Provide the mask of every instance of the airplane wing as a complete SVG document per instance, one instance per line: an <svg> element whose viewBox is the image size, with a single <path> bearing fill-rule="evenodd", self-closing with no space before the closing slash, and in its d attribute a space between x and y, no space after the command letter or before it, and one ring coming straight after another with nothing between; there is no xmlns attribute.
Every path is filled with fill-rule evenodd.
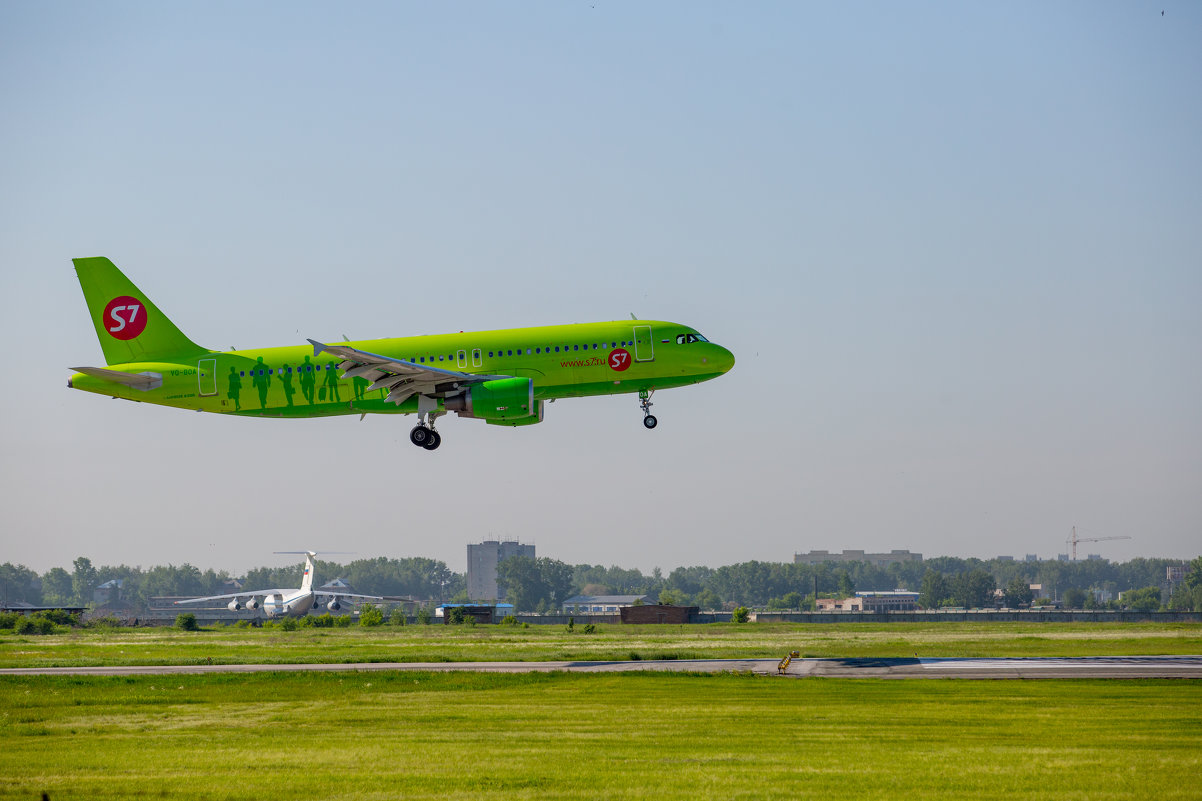
<svg viewBox="0 0 1202 801"><path fill-rule="evenodd" d="M390 598L383 596L368 595L352 593L334 592L320 591L314 590L313 593L315 597L319 596L324 597L336 597L340 599L349 599L379 601L401 600L403 599Z"/></svg>
<svg viewBox="0 0 1202 801"><path fill-rule="evenodd" d="M286 589L275 589L248 591L183 600L178 600L173 603L177 605L191 604L212 601L237 599L258 596L280 595L285 596L294 594L298 592L297 588L290 588Z"/></svg>
<svg viewBox="0 0 1202 801"><path fill-rule="evenodd" d="M490 380L511 377L502 375L481 375L441 369L432 366L370 353L346 346L326 344L310 339L309 343L313 345L315 357L326 351L344 359L338 366L344 372L342 378L362 378L372 382L366 390L389 389L387 401L399 405L415 394L441 396L454 393L466 385Z"/></svg>

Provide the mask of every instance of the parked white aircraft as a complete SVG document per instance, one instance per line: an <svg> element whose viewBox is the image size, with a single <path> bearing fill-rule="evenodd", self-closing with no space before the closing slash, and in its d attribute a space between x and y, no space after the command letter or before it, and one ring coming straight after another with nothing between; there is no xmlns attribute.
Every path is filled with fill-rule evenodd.
<svg viewBox="0 0 1202 801"><path fill-rule="evenodd" d="M229 599L227 607L230 611L237 611L243 608L256 611L261 606L266 617L288 616L303 617L311 610L323 604L327 610L334 612L342 608L341 600L376 601L390 600L382 596L338 592L317 594L312 590L315 568L314 559L318 553L309 551L274 552L278 554L305 554L306 561L300 589L278 589L256 590L177 601L176 605L182 605Z"/></svg>

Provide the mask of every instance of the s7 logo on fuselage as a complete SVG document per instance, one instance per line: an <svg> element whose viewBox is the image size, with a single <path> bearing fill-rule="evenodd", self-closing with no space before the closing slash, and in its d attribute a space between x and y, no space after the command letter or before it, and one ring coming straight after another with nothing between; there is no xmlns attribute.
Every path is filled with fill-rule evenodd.
<svg viewBox="0 0 1202 801"><path fill-rule="evenodd" d="M142 302L135 298L127 296L120 296L110 301L106 306L104 311L103 322L108 333L115 338L121 340L129 340L137 337L144 331L146 324L146 316Z"/></svg>

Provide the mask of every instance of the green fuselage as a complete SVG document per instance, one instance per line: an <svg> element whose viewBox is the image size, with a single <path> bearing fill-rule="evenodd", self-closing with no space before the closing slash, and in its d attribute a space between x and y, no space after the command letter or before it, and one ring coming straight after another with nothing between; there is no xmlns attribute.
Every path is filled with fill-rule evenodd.
<svg viewBox="0 0 1202 801"><path fill-rule="evenodd" d="M369 353L459 373L531 378L536 400L644 392L692 384L717 377L732 368L735 358L727 349L704 340L693 328L670 322L633 320L358 341L344 344ZM370 413L417 413L418 397L411 397L398 405L385 401L388 389L366 390L371 382L362 378L342 378L341 358L325 352L314 357L314 348L308 345L202 353L153 361L112 364L107 369L130 374L151 374L152 388L138 388L93 375L74 373L69 384L72 388L136 401L209 412L268 417L304 417Z"/></svg>

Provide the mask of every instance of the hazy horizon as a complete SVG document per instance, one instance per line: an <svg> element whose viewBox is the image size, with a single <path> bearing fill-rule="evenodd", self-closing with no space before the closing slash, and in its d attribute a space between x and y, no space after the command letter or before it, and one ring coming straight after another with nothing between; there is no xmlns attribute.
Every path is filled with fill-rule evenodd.
<svg viewBox="0 0 1202 801"><path fill-rule="evenodd" d="M224 571L235 578L257 569L283 569L304 564L303 558L289 559L285 554L279 554L280 562L267 561L235 569L220 565L200 564L184 561L176 563L146 564L138 563L107 563L98 561L87 554L79 554L76 556L88 558L94 568L111 567L127 567L145 571L155 567L165 567L169 564L178 568L188 563L202 572L211 570L219 574ZM708 564L697 563L667 567L660 565L645 569L638 566L610 562L586 561L580 562L568 562L574 567L580 565L602 566L606 568L637 569L645 575L650 576L655 568L659 568L665 578L678 567L706 567L715 569L735 563ZM317 562L346 566L353 562L380 558L400 560L415 558L440 559L419 554L388 555L384 554L359 555L353 554L343 554L341 559L336 553L324 558L320 552L316 552ZM923 563L945 558L977 559L988 562L1009 557L1016 563L1037 564L1045 562L1060 562L1071 564L1072 560L1060 560L1057 555L1049 557L1039 556L1037 561L1026 562L1025 555L1001 554L984 557L958 557L945 554L921 554ZM1186 558L1136 555L1130 559L1117 560L1098 555L1104 561L1117 564L1127 563L1137 559L1191 562L1194 557ZM56 567L72 572L74 556L71 561L39 570L30 565L23 565L42 576ZM461 567L441 559L452 572L466 575L466 553ZM790 554L786 559L744 560L771 563L794 563L794 555ZM1076 562L1090 561L1091 554L1081 554ZM828 562L828 566L837 570L841 562ZM536 552L536 558L543 558L548 555ZM841 554L843 549L830 553ZM556 559L555 555L546 558Z"/></svg>

